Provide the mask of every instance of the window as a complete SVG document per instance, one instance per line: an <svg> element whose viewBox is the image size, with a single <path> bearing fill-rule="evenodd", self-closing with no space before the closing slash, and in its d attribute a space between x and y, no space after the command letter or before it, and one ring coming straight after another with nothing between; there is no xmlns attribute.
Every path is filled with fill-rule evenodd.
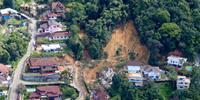
<svg viewBox="0 0 200 100"><path fill-rule="evenodd" d="M183 80L185 78L179 78L179 80Z"/></svg>
<svg viewBox="0 0 200 100"><path fill-rule="evenodd" d="M178 84L183 84L183 82L179 82Z"/></svg>

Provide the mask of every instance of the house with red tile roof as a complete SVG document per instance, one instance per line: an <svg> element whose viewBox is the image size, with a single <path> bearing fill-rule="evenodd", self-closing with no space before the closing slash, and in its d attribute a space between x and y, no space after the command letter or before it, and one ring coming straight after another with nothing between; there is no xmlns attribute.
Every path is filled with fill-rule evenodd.
<svg viewBox="0 0 200 100"><path fill-rule="evenodd" d="M0 65L0 85L4 86L8 86L10 82L11 78L9 75L10 71L10 70L7 65L1 64Z"/></svg>
<svg viewBox="0 0 200 100"><path fill-rule="evenodd" d="M55 73L53 72L57 71L57 66L62 65L62 64L59 58L57 57L43 57L41 58L31 58L27 60L27 64L28 70L29 72L38 73L44 74L47 73Z"/></svg>
<svg viewBox="0 0 200 100"><path fill-rule="evenodd" d="M67 31L58 31L60 32L56 32L49 34L48 38L50 41L53 40L67 40L71 34L71 32Z"/></svg>
<svg viewBox="0 0 200 100"><path fill-rule="evenodd" d="M52 2L51 7L52 12L53 12L57 14L62 15L67 11L65 7L61 2L57 1L58 2Z"/></svg>
<svg viewBox="0 0 200 100"><path fill-rule="evenodd" d="M29 99L30 100L62 100L62 93L59 86L38 86L36 89L36 91L30 94Z"/></svg>
<svg viewBox="0 0 200 100"><path fill-rule="evenodd" d="M26 81L34 81L41 82L45 81L45 82L49 81L47 82L55 81L59 81L61 77L60 73L61 71L59 66L65 66L67 65L67 61L66 63L62 58L54 57L34 57L36 58L32 57L34 58L30 58L26 60L26 68L25 72L22 75L22 79Z"/></svg>

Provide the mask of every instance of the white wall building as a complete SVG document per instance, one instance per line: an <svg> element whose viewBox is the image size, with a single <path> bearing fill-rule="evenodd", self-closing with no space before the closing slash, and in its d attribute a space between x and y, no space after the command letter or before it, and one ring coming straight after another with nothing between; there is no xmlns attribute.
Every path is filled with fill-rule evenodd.
<svg viewBox="0 0 200 100"><path fill-rule="evenodd" d="M188 89L190 85L190 79L188 78L185 77L187 76L178 76L177 81L177 89Z"/></svg>
<svg viewBox="0 0 200 100"><path fill-rule="evenodd" d="M62 24L52 20L49 20L49 21L40 25L40 28L38 28L38 32L41 33L52 33L60 31L62 31L63 26L62 25Z"/></svg>
<svg viewBox="0 0 200 100"><path fill-rule="evenodd" d="M62 46L61 48L60 44L43 44L41 45L42 51L47 52L60 52L62 50Z"/></svg>
<svg viewBox="0 0 200 100"><path fill-rule="evenodd" d="M170 56L168 57L167 58L167 63L171 65L182 66L183 66L183 64L187 62L187 58L180 57L174 56Z"/></svg>

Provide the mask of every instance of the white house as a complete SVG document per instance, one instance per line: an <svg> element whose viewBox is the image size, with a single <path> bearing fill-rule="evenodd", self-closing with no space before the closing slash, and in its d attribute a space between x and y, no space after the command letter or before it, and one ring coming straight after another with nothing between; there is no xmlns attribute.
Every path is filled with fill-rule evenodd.
<svg viewBox="0 0 200 100"><path fill-rule="evenodd" d="M6 8L4 9L0 9L0 13L2 14L15 13L19 13L15 10L10 8Z"/></svg>
<svg viewBox="0 0 200 100"><path fill-rule="evenodd" d="M10 84L11 78L9 75L10 71L8 66L3 64L0 64L0 85L3 86L8 86Z"/></svg>
<svg viewBox="0 0 200 100"><path fill-rule="evenodd" d="M183 64L187 62L187 58L180 57L171 55L172 56L167 57L167 63L171 65L179 66L183 66Z"/></svg>
<svg viewBox="0 0 200 100"><path fill-rule="evenodd" d="M141 66L133 66L129 65L127 66L128 68L128 76L129 82L131 82L135 83L135 86L143 86L143 81L144 79L143 78Z"/></svg>
<svg viewBox="0 0 200 100"><path fill-rule="evenodd" d="M185 77L187 76L178 76L177 80L177 84L175 85L177 85L177 89L181 89L179 90L184 89L188 89L190 85L190 79L188 78Z"/></svg>
<svg viewBox="0 0 200 100"><path fill-rule="evenodd" d="M143 70L144 77L145 75L148 79L153 80L159 80L161 77L161 71L159 67L146 66Z"/></svg>
<svg viewBox="0 0 200 100"><path fill-rule="evenodd" d="M62 46L61 48L60 44L42 44L41 47L42 51L47 52L60 52L62 50Z"/></svg>
<svg viewBox="0 0 200 100"><path fill-rule="evenodd" d="M40 25L40 28L38 28L38 32L41 33L52 33L60 31L62 31L62 27L63 27L61 23L56 22L52 20L50 21L49 21Z"/></svg>
<svg viewBox="0 0 200 100"><path fill-rule="evenodd" d="M0 92L0 96L7 96L8 95L8 91L6 90L4 90Z"/></svg>
<svg viewBox="0 0 200 100"><path fill-rule="evenodd" d="M48 37L48 38L50 41L55 40L67 40L71 34L70 32L64 31L59 31L61 32L57 32L51 33Z"/></svg>

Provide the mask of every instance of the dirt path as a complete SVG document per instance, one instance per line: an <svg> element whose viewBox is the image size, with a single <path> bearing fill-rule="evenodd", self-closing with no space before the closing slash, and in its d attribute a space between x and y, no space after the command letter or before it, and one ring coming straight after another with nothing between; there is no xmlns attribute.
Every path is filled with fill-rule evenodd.
<svg viewBox="0 0 200 100"><path fill-rule="evenodd" d="M65 55L64 59L71 64L72 64L73 70L73 80L71 84L70 85L75 88L79 91L79 98L78 96L77 100L85 100L85 99L88 94L84 84L83 83L82 72L81 67L79 63L76 63L79 61L75 62L75 61L71 56L67 55Z"/></svg>
<svg viewBox="0 0 200 100"><path fill-rule="evenodd" d="M87 91L83 82L82 73L80 66L74 65L74 72L75 70L74 75L73 83L70 85L72 86L78 90L79 92L79 98L78 96L77 100L85 100L86 96L88 96L88 95Z"/></svg>

